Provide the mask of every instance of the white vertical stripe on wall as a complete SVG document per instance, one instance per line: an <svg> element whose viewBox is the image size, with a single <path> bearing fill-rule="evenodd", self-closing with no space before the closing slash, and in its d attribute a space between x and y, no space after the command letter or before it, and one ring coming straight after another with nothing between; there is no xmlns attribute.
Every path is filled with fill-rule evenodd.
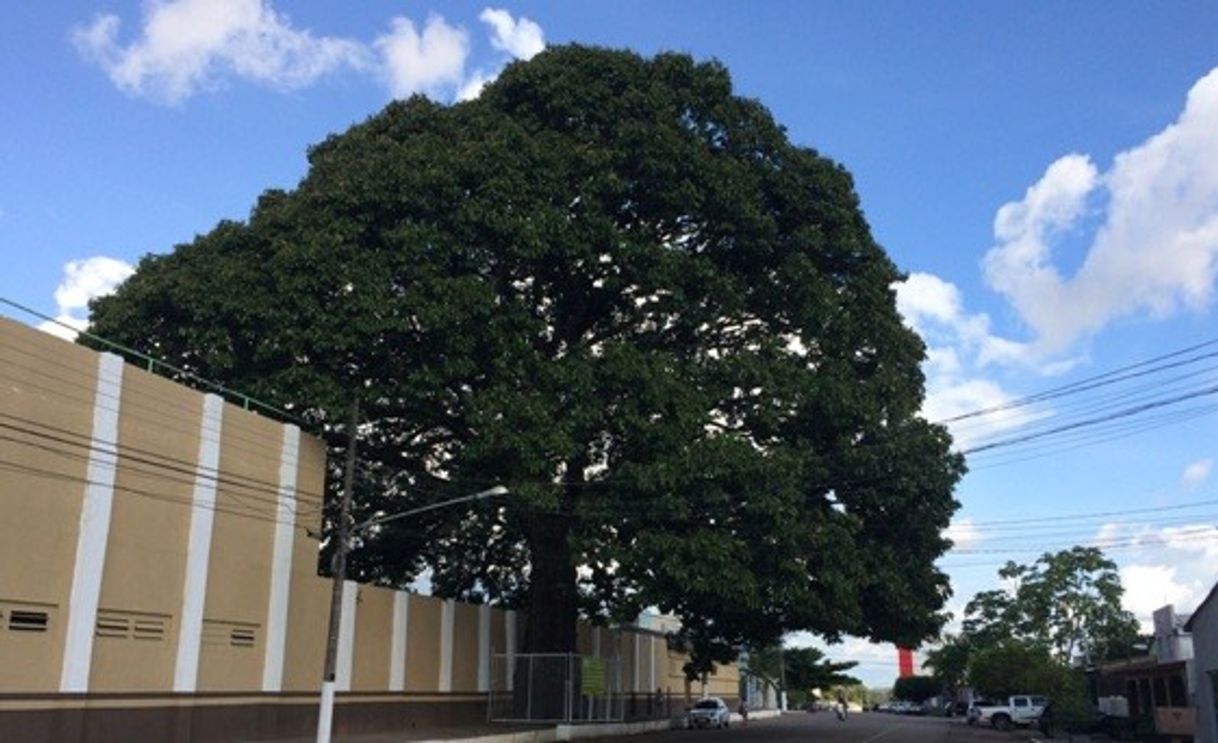
<svg viewBox="0 0 1218 743"><path fill-rule="evenodd" d="M634 651L633 676L633 683L632 690L637 692L641 690L641 654L642 644L640 635L636 632L632 632L631 635L633 639Z"/></svg>
<svg viewBox="0 0 1218 743"><path fill-rule="evenodd" d="M445 599L442 604L438 688L440 692L452 692L454 641L455 615L455 601L451 599Z"/></svg>
<svg viewBox="0 0 1218 743"><path fill-rule="evenodd" d="M358 599L358 583L348 580L343 583L339 633L339 638L335 684L336 691L346 692L351 690L355 636L355 630Z"/></svg>
<svg viewBox="0 0 1218 743"><path fill-rule="evenodd" d="M490 649L491 641L491 608L489 604L480 604L479 609L478 640L478 691L482 692L489 691L490 687L491 655Z"/></svg>
<svg viewBox="0 0 1218 743"><path fill-rule="evenodd" d="M190 513L190 521L173 688L177 692L192 692L196 690L202 627L214 515L222 429L223 399L214 394L206 394L203 400L196 471Z"/></svg>
<svg viewBox="0 0 1218 743"><path fill-rule="evenodd" d="M275 692L281 691L287 630L287 618L290 596L291 573L296 505L296 489L299 460L300 430L297 426L289 424L283 427L279 473L279 481L272 557L262 691Z"/></svg>
<svg viewBox="0 0 1218 743"><path fill-rule="evenodd" d="M122 358L110 353L99 354L90 447L84 495L79 524L78 538L69 600L60 688L61 692L84 692L88 690L94 632L110 523L117 461L118 428L123 366Z"/></svg>
<svg viewBox="0 0 1218 743"><path fill-rule="evenodd" d="M389 691L404 691L406 677L409 595L406 591L397 591L394 595L389 672Z"/></svg>
<svg viewBox="0 0 1218 743"><path fill-rule="evenodd" d="M649 650L649 680L648 691L658 688L656 677L656 668L655 635L650 635L648 644Z"/></svg>
<svg viewBox="0 0 1218 743"><path fill-rule="evenodd" d="M515 658L517 647L517 614L515 610L507 610L505 614L504 622L505 630L506 680L505 678L506 689L511 692L514 688L514 678Z"/></svg>

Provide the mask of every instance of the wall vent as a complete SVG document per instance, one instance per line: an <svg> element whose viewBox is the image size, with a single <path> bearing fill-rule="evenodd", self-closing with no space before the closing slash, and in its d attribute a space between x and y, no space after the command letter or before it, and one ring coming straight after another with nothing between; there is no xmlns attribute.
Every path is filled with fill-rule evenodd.
<svg viewBox="0 0 1218 743"><path fill-rule="evenodd" d="M257 644L257 633L260 626L252 623L204 619L202 633L201 644L209 646L240 648L254 648Z"/></svg>
<svg viewBox="0 0 1218 743"><path fill-rule="evenodd" d="M142 612L131 612L103 609L98 612L94 636L118 639L131 639L149 641L162 641L166 638L169 616Z"/></svg>
<svg viewBox="0 0 1218 743"><path fill-rule="evenodd" d="M47 611L13 609L8 612L7 628L11 631L26 632L44 632L48 631L49 617Z"/></svg>
<svg viewBox="0 0 1218 743"><path fill-rule="evenodd" d="M47 633L54 618L55 605L12 601L0 599L0 630L24 633Z"/></svg>

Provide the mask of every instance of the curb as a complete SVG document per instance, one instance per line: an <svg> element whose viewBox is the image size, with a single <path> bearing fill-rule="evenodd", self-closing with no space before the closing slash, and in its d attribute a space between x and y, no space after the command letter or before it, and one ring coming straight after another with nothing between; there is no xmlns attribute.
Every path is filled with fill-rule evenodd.
<svg viewBox="0 0 1218 743"><path fill-rule="evenodd" d="M561 724L554 727L525 731L464 738L454 738L436 739L446 743L550 743L556 741L567 741L591 738L626 736L672 729L684 729L687 722L683 716L674 719L626 723L588 724ZM776 710L759 710L750 712L750 720L759 720L779 717L782 713ZM732 713L731 717L732 723L740 723L744 719L738 714Z"/></svg>

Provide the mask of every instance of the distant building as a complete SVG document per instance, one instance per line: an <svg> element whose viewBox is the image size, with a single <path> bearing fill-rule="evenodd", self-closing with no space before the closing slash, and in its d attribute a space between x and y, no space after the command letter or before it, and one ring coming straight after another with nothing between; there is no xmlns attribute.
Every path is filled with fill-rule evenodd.
<svg viewBox="0 0 1218 743"><path fill-rule="evenodd" d="M1196 725L1195 738L1198 743L1218 743L1218 584L1216 584L1182 628L1191 634L1194 657L1192 665L1192 678L1196 711Z"/></svg>
<svg viewBox="0 0 1218 743"><path fill-rule="evenodd" d="M1186 628L1186 617L1175 613L1173 605L1166 605L1153 613L1154 633L1150 655L1102 664L1097 668L1096 693L1103 709L1112 710L1118 707L1132 718L1141 721L1142 729L1152 729L1160 735L1192 735L1195 724L1195 711L1192 705L1193 694L1191 676L1193 657L1193 644ZM1114 700L1123 704L1113 705Z"/></svg>

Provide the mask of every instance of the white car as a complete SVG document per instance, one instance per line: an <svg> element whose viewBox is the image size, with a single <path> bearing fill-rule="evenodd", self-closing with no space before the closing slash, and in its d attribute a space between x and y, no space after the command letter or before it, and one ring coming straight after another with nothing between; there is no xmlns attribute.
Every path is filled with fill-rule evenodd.
<svg viewBox="0 0 1218 743"><path fill-rule="evenodd" d="M975 701L969 708L967 715L968 725L987 724L1002 730L1009 730L1015 726L1026 726L1034 724L1039 718L1047 703L1046 697L1031 695L1016 695L999 702Z"/></svg>
<svg viewBox="0 0 1218 743"><path fill-rule="evenodd" d="M730 726L730 711L722 699L715 697L707 697L698 701L688 712L689 728L726 728Z"/></svg>

